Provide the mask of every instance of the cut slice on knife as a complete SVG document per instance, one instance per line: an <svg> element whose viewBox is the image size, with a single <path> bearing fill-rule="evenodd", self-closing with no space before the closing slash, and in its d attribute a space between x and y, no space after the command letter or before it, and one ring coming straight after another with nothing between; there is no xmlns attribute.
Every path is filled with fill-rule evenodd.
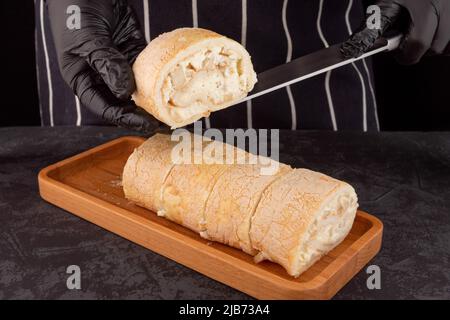
<svg viewBox="0 0 450 320"><path fill-rule="evenodd" d="M139 55L133 65L133 72L135 77L136 89L132 96L137 105L141 107L158 119L173 128L177 128L190 124L211 113L228 107L245 97L253 88L256 78L250 56L241 44L233 40L209 30L197 28L181 28L165 33L152 40L148 45Z"/></svg>

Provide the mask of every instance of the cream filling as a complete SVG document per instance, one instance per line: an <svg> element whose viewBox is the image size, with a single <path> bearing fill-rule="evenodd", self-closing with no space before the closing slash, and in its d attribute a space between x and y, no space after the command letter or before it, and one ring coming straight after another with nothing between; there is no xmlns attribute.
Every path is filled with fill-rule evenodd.
<svg viewBox="0 0 450 320"><path fill-rule="evenodd" d="M187 58L178 64L173 68L164 82L162 89L162 95L164 103L169 107L169 111L175 119L181 121L200 114L206 116L209 114L211 106L226 104L240 98L247 93L247 79L241 68L241 60L236 53L223 47L214 47L210 49L205 49Z"/></svg>
<svg viewBox="0 0 450 320"><path fill-rule="evenodd" d="M294 270L299 270L298 275L308 268L320 258L336 247L347 235L352 227L358 205L356 195L348 192L346 192L335 197L323 210L315 219L312 223L296 252L293 256L296 260L294 263Z"/></svg>

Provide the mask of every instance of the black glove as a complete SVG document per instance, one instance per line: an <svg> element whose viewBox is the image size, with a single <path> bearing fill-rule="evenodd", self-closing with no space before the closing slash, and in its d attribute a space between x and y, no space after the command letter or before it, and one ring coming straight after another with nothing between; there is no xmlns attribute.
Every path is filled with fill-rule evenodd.
<svg viewBox="0 0 450 320"><path fill-rule="evenodd" d="M357 57L361 55L373 46L374 42L388 30L394 27L404 33L405 37L396 55L397 60L403 64L413 64L419 62L422 57L426 54L450 54L450 0L383 0L375 2L381 8L381 29L372 29L367 28L366 23L344 43L341 50L345 57Z"/></svg>
<svg viewBox="0 0 450 320"><path fill-rule="evenodd" d="M111 123L146 133L150 133L159 126L159 122L154 118L138 107L131 101L130 96L136 88L133 73L130 66L146 45L145 39L140 31L137 20L131 8L122 0L47 0L49 15L61 73L64 79L79 98L81 103L98 116ZM74 5L80 9L80 28L69 24L74 13L67 9Z"/></svg>

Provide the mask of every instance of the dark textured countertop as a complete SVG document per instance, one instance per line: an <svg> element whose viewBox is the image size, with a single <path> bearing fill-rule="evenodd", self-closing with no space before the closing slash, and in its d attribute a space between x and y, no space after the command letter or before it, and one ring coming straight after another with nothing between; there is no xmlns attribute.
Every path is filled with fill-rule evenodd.
<svg viewBox="0 0 450 320"><path fill-rule="evenodd" d="M48 165L117 137L133 133L122 129L107 127L60 127L56 128L0 128L0 299L13 298L35 299L84 298L209 299L248 299L248 296L104 230L42 200L38 194L37 175L39 170ZM349 182L356 188L362 209L380 218L385 226L382 251L369 263L381 267L381 290L369 290L366 285L367 275L364 269L336 295L335 299L422 299L429 298L450 299L450 133L387 133L377 134L280 131L280 160L296 167L305 167L326 173ZM70 265L79 265L81 269L81 290L68 290L66 268Z"/></svg>

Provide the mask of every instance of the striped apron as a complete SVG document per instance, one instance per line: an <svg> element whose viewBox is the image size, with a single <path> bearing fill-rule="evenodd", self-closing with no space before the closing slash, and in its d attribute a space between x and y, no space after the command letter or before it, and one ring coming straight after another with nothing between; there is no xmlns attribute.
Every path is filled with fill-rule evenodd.
<svg viewBox="0 0 450 320"><path fill-rule="evenodd" d="M139 19L147 41L175 28L192 26L210 29L240 42L250 53L257 73L287 62L301 56L344 41L361 22L364 11L360 0L155 0L129 0ZM227 128L261 128L343 130L378 131L379 127L370 60L357 62L287 87L233 107L213 113L209 118L203 120L206 127ZM46 8L44 0L35 0L36 16L36 54L40 101L41 122L44 126L67 125L92 125L105 124L82 106L60 75Z"/></svg>

